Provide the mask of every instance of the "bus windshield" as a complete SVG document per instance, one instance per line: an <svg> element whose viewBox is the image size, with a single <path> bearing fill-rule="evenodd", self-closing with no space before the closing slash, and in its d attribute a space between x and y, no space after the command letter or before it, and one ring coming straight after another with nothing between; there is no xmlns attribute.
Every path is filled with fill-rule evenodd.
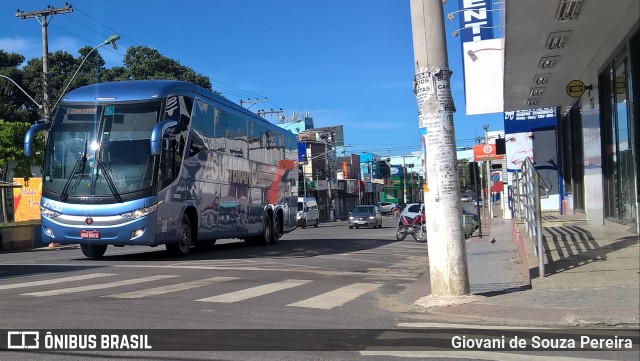
<svg viewBox="0 0 640 361"><path fill-rule="evenodd" d="M150 138L152 130L159 119L161 105L159 101L121 104L89 105L63 105L57 111L50 131L45 160L43 192L52 192L60 195L60 200L65 200L67 196L110 196L121 202L120 195L150 188L152 184L152 164L150 154Z"/></svg>

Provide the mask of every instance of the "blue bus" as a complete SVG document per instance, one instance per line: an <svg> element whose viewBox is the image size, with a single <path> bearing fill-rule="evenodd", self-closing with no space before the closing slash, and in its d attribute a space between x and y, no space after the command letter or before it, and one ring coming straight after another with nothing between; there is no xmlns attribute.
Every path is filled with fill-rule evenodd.
<svg viewBox="0 0 640 361"><path fill-rule="evenodd" d="M48 131L44 163L41 208L41 227L43 241L48 243L79 244L84 255L91 258L102 258L108 246L142 245L153 246L165 244L168 251L178 256L188 254L192 246L211 244L218 239L235 238L257 245L275 244L282 234L295 230L298 192L297 157L297 137L234 103L190 83L178 81L152 80L103 83L77 88L64 96L51 122L33 125L25 135L25 155L30 156L35 133Z"/></svg>

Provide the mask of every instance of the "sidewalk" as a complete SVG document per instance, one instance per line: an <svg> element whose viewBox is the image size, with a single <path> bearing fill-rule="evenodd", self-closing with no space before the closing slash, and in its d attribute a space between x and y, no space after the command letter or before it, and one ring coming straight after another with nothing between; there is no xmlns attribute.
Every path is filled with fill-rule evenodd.
<svg viewBox="0 0 640 361"><path fill-rule="evenodd" d="M638 327L640 323L640 245L635 230L625 226L609 223L602 226L587 225L583 217L545 216L543 221L545 248L545 278L538 277L539 258L534 255L533 244L525 232L522 236L526 258L522 260L518 253L518 227L510 220L495 218L483 226L483 237L479 238L476 232L474 237L467 239L467 255L471 293L476 296L477 301L464 304L427 308L422 311L442 321L455 322L471 322L492 325L572 327Z"/></svg>

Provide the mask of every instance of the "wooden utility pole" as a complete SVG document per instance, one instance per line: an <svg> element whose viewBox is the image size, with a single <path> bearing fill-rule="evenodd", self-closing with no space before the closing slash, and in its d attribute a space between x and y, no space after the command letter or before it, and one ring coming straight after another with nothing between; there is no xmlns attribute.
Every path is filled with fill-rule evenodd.
<svg viewBox="0 0 640 361"><path fill-rule="evenodd" d="M459 178L457 167L453 114L455 110L450 88L450 78L452 73L448 67L442 0L410 0L415 66L414 89L418 102L419 127L423 136L425 159L424 171L425 177L424 195L427 225L431 296L464 296L470 293L464 236L462 230Z"/></svg>
<svg viewBox="0 0 640 361"><path fill-rule="evenodd" d="M43 88L43 101L42 105L44 118L47 122L51 121L51 104L49 99L50 95L48 77L48 34L47 30L49 22L51 16L64 13L68 13L73 11L72 5L67 3L64 7L57 8L53 8L50 6L46 9L38 11L25 12L18 9L15 15L22 19L34 18L41 24L42 36Z"/></svg>

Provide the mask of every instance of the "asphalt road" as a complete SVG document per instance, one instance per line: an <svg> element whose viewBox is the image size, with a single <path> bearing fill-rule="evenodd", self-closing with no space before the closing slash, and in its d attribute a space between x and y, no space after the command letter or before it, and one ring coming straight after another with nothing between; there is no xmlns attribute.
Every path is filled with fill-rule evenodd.
<svg viewBox="0 0 640 361"><path fill-rule="evenodd" d="M86 259L77 247L65 247L57 250L37 249L21 252L0 253L0 360L77 360L100 359L155 360L199 360L212 359L235 360L389 360L405 358L438 359L474 359L481 354L473 350L451 351L451 330L441 334L422 334L415 330L448 327L443 323L426 323L428 315L412 312L406 301L427 293L428 277L427 243L416 243L409 237L400 243L395 240L397 218L386 216L381 229L348 229L346 222L323 223L317 228L298 229L283 236L278 244L264 247L248 246L237 240L222 240L205 250L195 249L188 257L172 258L162 248L109 247L105 256L98 260ZM117 335L115 346L132 345L130 334L145 334L152 349L139 351L101 351L100 339L105 335ZM7 344L21 343L20 336L11 340L9 331L39 330L40 352L6 351ZM57 337L62 346L69 346L70 335L86 342L95 336L97 347L92 350L43 349L47 330ZM516 353L481 353L494 360L519 360L523 355ZM426 338L443 348L427 351L421 346ZM493 330L480 330L490 335Z"/></svg>

